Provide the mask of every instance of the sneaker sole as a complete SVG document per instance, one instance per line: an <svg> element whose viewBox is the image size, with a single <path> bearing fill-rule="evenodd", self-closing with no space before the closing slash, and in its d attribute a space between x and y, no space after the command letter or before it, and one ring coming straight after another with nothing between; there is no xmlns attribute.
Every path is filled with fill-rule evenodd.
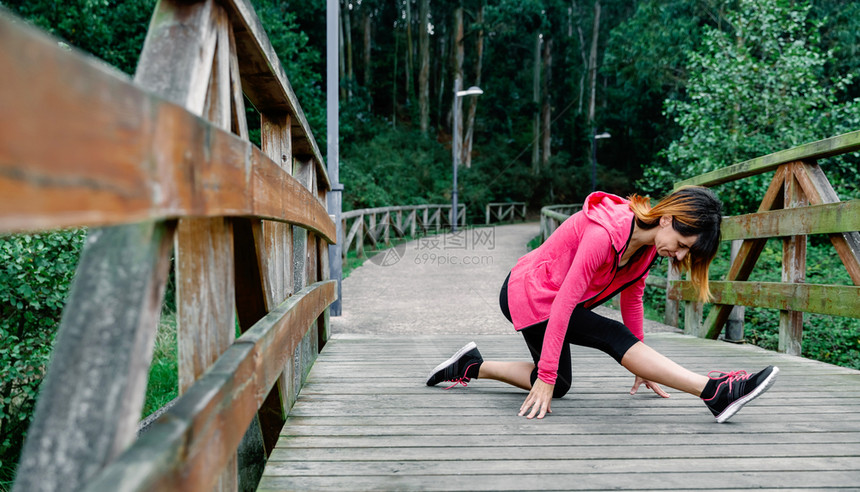
<svg viewBox="0 0 860 492"><path fill-rule="evenodd" d="M448 359L437 366L432 370L427 378L426 382L427 386L436 386L430 384L430 381L434 375L457 360L472 349L477 348L476 344L473 340L463 347Z"/></svg>
<svg viewBox="0 0 860 492"><path fill-rule="evenodd" d="M717 423L723 423L729 419L746 404L748 403L760 395L772 386L779 371L778 367L774 367L773 370L766 380L747 395L742 398L737 400L728 406L722 413L715 417Z"/></svg>

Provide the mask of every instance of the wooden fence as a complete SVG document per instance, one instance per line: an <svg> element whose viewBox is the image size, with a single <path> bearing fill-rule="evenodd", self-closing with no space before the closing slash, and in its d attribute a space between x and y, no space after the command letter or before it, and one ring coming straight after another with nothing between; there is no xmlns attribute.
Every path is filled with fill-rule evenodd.
<svg viewBox="0 0 860 492"><path fill-rule="evenodd" d="M385 245L389 245L392 232L397 238L402 238L408 235L415 238L417 234L425 234L432 230L439 231L451 225L451 205L428 204L430 205L397 206L352 210L342 213L343 231L348 231L342 247L342 255L345 259L348 251L354 246L359 256L364 256L364 248L365 242L369 242L374 249L378 249L380 241ZM458 208L458 225L465 227L466 207L461 204Z"/></svg>
<svg viewBox="0 0 860 492"><path fill-rule="evenodd" d="M734 305L780 309L779 350L796 356L801 353L803 312L859 318L860 314L860 225L860 200L841 202L817 160L860 150L860 130L778 152L701 175L675 184L676 189L685 185L713 186L772 171L773 177L756 213L724 218L722 230L722 241L741 240L741 244L725 280L711 283L714 306L706 320L701 324L702 305L692 302L687 303L685 329L691 333L712 338L719 336ZM806 284L805 279L807 234L828 234L854 285L848 286ZM783 238L782 282L752 282L747 280L769 238ZM692 301L695 295L690 281L671 281L669 297L676 300Z"/></svg>
<svg viewBox="0 0 860 492"><path fill-rule="evenodd" d="M542 241L545 241L560 224L574 213L582 209L582 204L564 204L562 205L554 205L542 207L541 212L540 228Z"/></svg>
<svg viewBox="0 0 860 492"><path fill-rule="evenodd" d="M335 239L335 226L324 206L330 185L309 126L262 26L248 0L198 1L161 0L157 4L133 82L96 60L68 49L17 19L0 14L0 109L0 233L10 233L87 226L88 234L21 459L14 491L232 490L253 488L305 375L328 334L327 306L335 299L336 285L328 279L327 248ZM180 399L145 434L136 438L156 330L173 254L176 268ZM262 115L262 150L249 142L243 94Z"/></svg>
<svg viewBox="0 0 860 492"><path fill-rule="evenodd" d="M488 225L495 220L499 222L521 220L525 220L526 216L526 202L509 202L507 203L487 203L485 210L485 224Z"/></svg>
<svg viewBox="0 0 860 492"><path fill-rule="evenodd" d="M774 173L757 213L723 218L722 241L734 241L729 273L723 281L711 281L714 307L703 321L703 304L695 302L695 290L690 281L677 278L673 268L669 268L669 279L649 278L649 285L668 290L664 323L678 326L679 301L685 301L685 332L714 339L720 336L727 324L735 326L727 330L726 339L742 340L743 306L780 309L779 350L794 355L801 355L802 343L803 313L809 313L860 318L860 232L860 200L841 201L818 163L820 159L860 151L860 130L796 147L740 163L676 183L676 189L686 185L715 186L763 173ZM853 282L853 286L806 284L806 237L810 234L827 234ZM748 279L769 238L783 238L782 282L753 282ZM562 206L542 208L541 232L544 240L568 214L558 211Z"/></svg>

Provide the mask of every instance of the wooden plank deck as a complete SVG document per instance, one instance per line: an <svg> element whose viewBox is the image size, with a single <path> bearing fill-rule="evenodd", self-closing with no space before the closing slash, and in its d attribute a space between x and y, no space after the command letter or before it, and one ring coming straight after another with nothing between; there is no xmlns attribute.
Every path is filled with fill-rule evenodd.
<svg viewBox="0 0 860 492"><path fill-rule="evenodd" d="M648 334L647 343L693 371L757 369L773 363L782 369L774 387L724 424L717 424L700 400L673 390L671 399L660 399L644 388L635 397L627 394L634 378L605 354L574 346L574 384L568 396L553 402L553 414L542 421L530 421L515 415L526 393L493 381L473 381L468 388L428 388L423 384L429 370L473 338L487 360L529 360L526 346L518 335L396 337L342 334L329 341L311 372L268 463L259 491L301 490L709 490L858 490L860 486L860 372L746 346L667 333Z"/></svg>

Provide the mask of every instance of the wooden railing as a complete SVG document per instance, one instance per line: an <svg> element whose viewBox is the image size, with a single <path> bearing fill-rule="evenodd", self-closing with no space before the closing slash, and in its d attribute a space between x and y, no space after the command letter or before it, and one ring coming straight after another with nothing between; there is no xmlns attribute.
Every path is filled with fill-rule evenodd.
<svg viewBox="0 0 860 492"><path fill-rule="evenodd" d="M59 46L57 41L6 15L0 15L0 109L0 233L10 233L84 226L90 227L20 462L14 491L231 490L253 488L255 477L244 478L271 450L303 379L329 332L326 307L333 302L337 288L328 278L327 245L335 240L335 226L324 206L329 183L320 153L301 109L261 24L247 0L189 2L161 0L157 5L133 82L93 59ZM145 434L136 438L156 329L173 254L176 267L180 399ZM249 142L243 93L262 114L262 150Z"/></svg>
<svg viewBox="0 0 860 492"><path fill-rule="evenodd" d="M557 228L560 224L574 213L582 209L582 204L564 204L562 205L554 205L542 207L541 212L541 217L540 228L542 241L545 241Z"/></svg>
<svg viewBox="0 0 860 492"><path fill-rule="evenodd" d="M675 184L676 189L685 185L713 186L768 172L775 173L756 213L724 218L722 241L742 240L725 280L711 282L714 306L706 320L701 324L702 306L694 302L687 302L685 329L690 333L711 338L719 337L734 305L780 309L779 350L796 355L801 353L803 312L858 318L860 314L860 216L860 200L841 202L817 160L860 150L860 131L811 143L744 162L695 177ZM853 286L805 284L806 260L806 236L810 234L827 234L853 282ZM782 282L753 282L748 280L768 238L783 238ZM673 280L669 292L669 299L691 301L695 298L690 281Z"/></svg>
<svg viewBox="0 0 860 492"><path fill-rule="evenodd" d="M451 205L427 204L429 205L396 206L353 210L342 213L343 231L348 231L342 247L342 255L345 259L348 252L353 246L359 256L364 256L364 246L367 241L375 249L379 249L379 242L389 246L392 233L398 238L409 236L413 237L433 231L439 232L446 228L451 226ZM465 227L466 206L461 203L458 207L458 226Z"/></svg>
<svg viewBox="0 0 860 492"><path fill-rule="evenodd" d="M489 225L494 221L502 222L520 220L525 220L526 216L526 202L509 202L507 203L487 203L485 210L485 224Z"/></svg>

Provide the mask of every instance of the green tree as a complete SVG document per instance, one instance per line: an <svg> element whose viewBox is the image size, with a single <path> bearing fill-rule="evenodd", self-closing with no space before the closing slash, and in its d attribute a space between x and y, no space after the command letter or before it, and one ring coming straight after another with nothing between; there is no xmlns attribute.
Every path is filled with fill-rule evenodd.
<svg viewBox="0 0 860 492"><path fill-rule="evenodd" d="M61 2L50 0L4 0L1 4L38 27L59 38L70 45L92 54L129 75L134 73L156 0L68 0Z"/></svg>
<svg viewBox="0 0 860 492"><path fill-rule="evenodd" d="M679 179L695 175L776 151L852 130L860 127L860 102L853 100L841 103L839 97L853 80L853 74L838 75L828 80L824 76L825 65L833 59L832 53L820 49L819 22L809 21L810 5L781 0L740 0L737 10L727 12L728 30L705 27L701 48L690 53L687 68L690 75L684 98L666 100L666 113L682 128L682 135L670 144L665 153L669 166L646 172L646 187L660 189ZM720 193L732 213L752 210L763 195L764 177L726 184ZM837 165L835 171L847 169Z"/></svg>

